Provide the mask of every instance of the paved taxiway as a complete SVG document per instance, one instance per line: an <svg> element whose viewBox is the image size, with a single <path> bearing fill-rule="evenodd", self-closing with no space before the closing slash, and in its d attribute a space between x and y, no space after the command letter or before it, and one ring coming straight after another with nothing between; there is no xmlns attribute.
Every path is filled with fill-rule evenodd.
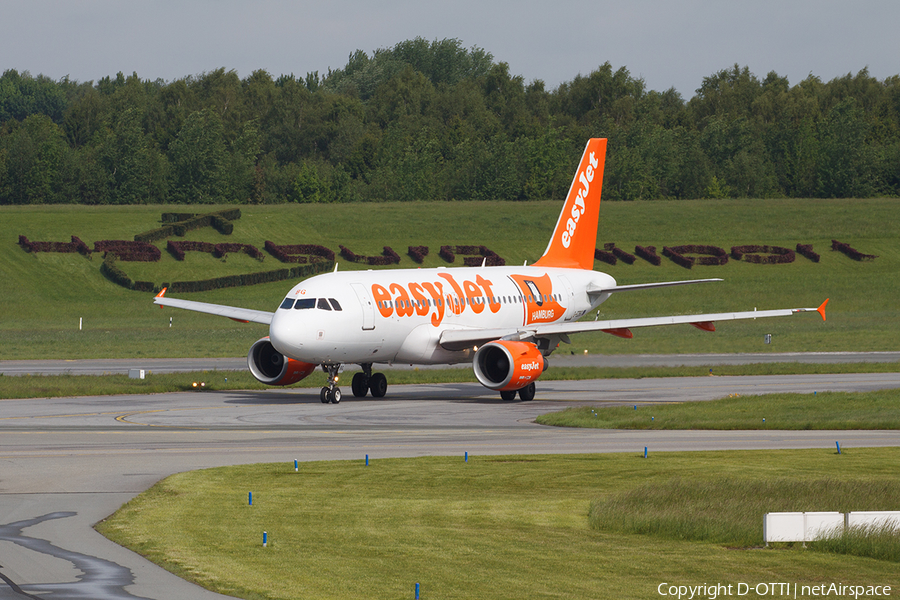
<svg viewBox="0 0 900 600"><path fill-rule="evenodd" d="M346 399L339 405L321 405L317 390L270 390L259 392L216 392L0 401L0 598L185 599L222 598L182 581L95 533L91 526L161 478L176 472L230 464L302 460L378 458L404 456L481 454L627 452L715 449L820 448L829 452L839 440L843 448L870 446L900 446L900 431L835 431L657 432L562 430L534 425L534 416L574 404L643 404L673 402L781 391L865 390L900 387L900 374L850 374L767 377L716 377L539 382L538 400L527 403L504 403L476 383L393 387L384 401Z"/></svg>

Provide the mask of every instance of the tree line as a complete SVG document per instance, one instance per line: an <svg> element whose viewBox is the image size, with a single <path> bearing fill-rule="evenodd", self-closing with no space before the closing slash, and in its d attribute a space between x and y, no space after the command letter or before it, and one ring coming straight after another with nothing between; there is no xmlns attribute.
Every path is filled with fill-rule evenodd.
<svg viewBox="0 0 900 600"><path fill-rule="evenodd" d="M644 81L606 63L549 91L540 79L527 83L482 48L466 49L456 38L430 42L419 37L369 54L358 50L338 70L275 77L260 69L243 79L225 68L168 82L143 80L136 74L83 83L8 70L0 78L0 204L77 203L81 204L350 202L363 201L560 199L567 193L574 167L588 137L609 137L603 198L613 200L722 197L863 197L900 195L900 75L880 81L864 70L825 82L812 75L794 85L773 71L761 79L739 64L706 77L689 101L673 89L662 92L647 90Z"/></svg>

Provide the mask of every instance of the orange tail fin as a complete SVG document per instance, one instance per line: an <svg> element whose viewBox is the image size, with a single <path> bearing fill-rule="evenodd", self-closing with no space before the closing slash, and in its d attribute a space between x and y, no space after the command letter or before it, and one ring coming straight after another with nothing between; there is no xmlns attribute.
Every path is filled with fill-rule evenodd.
<svg viewBox="0 0 900 600"><path fill-rule="evenodd" d="M542 267L552 267L575 268L591 270L593 265L598 226L600 203L607 142L606 138L592 138L588 142L551 239L542 257L534 265Z"/></svg>

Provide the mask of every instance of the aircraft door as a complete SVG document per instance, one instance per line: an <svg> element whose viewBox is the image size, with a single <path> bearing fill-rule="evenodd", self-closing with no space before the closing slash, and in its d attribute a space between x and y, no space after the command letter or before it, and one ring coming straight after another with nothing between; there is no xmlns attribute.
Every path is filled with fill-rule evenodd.
<svg viewBox="0 0 900 600"><path fill-rule="evenodd" d="M573 318L576 310L574 292L573 287L566 277L562 276L559 276L558 280L562 283L562 287L564 291L562 295L564 299L563 303L566 309L563 319L567 321Z"/></svg>
<svg viewBox="0 0 900 600"><path fill-rule="evenodd" d="M375 307L370 295L363 285L359 283L351 283L351 287L356 294L359 300L363 315L363 319L362 330L371 330L375 329Z"/></svg>

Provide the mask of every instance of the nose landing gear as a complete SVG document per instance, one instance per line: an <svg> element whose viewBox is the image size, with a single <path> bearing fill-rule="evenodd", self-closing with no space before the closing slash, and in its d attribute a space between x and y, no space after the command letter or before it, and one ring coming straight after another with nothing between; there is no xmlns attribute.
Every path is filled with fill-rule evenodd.
<svg viewBox="0 0 900 600"><path fill-rule="evenodd" d="M322 368L328 375L328 386L321 388L320 393L320 401L324 404L332 403L336 404L340 403L342 397L342 393L339 387L337 387L337 382L339 378L340 364L324 365L323 363Z"/></svg>

